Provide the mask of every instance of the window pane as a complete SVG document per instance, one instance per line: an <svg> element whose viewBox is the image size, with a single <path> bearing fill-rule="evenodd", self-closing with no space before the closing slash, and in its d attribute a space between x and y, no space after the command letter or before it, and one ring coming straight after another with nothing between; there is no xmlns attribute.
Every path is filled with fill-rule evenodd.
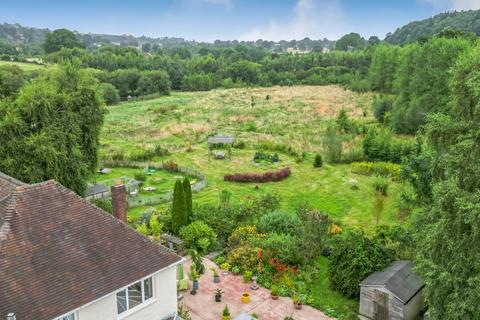
<svg viewBox="0 0 480 320"><path fill-rule="evenodd" d="M147 300L153 297L153 293L152 278L147 278L149 279L144 280L144 294L145 300Z"/></svg>
<svg viewBox="0 0 480 320"><path fill-rule="evenodd" d="M127 290L123 290L117 293L117 310L118 314L119 314L127 310L126 291Z"/></svg>
<svg viewBox="0 0 480 320"><path fill-rule="evenodd" d="M128 295L129 309L130 309L142 303L142 295L141 282L138 282L128 287Z"/></svg>
<svg viewBox="0 0 480 320"><path fill-rule="evenodd" d="M59 320L75 320L75 315L76 314L72 313L68 315L60 318L57 319Z"/></svg>

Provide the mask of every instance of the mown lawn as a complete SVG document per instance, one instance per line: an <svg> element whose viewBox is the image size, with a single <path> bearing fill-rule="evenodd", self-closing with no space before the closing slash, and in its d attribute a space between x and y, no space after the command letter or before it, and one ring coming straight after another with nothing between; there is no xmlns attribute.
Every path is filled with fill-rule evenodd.
<svg viewBox="0 0 480 320"><path fill-rule="evenodd" d="M313 305L317 308L325 312L334 317L338 317L340 319L356 319L356 315L359 307L357 300L346 298L339 293L330 288L328 274L328 259L322 256L316 259L315 264L319 271L315 277L313 283L311 283L312 297L314 300Z"/></svg>

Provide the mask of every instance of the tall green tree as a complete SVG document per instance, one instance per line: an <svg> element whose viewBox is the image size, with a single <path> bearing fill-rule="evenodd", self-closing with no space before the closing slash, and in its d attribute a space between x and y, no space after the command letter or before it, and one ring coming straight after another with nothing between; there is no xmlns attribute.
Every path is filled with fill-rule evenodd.
<svg viewBox="0 0 480 320"><path fill-rule="evenodd" d="M363 38L357 33L352 32L352 33L347 34L340 38L335 44L335 49L337 50L346 51L350 49L360 49L364 47L365 47L366 42L364 38Z"/></svg>
<svg viewBox="0 0 480 320"><path fill-rule="evenodd" d="M104 115L103 101L97 81L89 71L79 69L72 65L50 67L36 79L22 87L16 98L13 102L0 104L0 170L18 179L28 183L34 183L54 179L81 195L85 192L87 181L96 168L99 143L99 135Z"/></svg>
<svg viewBox="0 0 480 320"><path fill-rule="evenodd" d="M189 223L194 221L193 220L193 212L192 210L193 206L192 195L192 191L190 181L186 176L183 181L183 185L185 196L186 205L187 219Z"/></svg>
<svg viewBox="0 0 480 320"><path fill-rule="evenodd" d="M172 211L172 230L175 234L179 234L180 229L184 226L188 224L187 207L184 188L182 182L178 179L175 184L173 196Z"/></svg>
<svg viewBox="0 0 480 320"><path fill-rule="evenodd" d="M423 137L424 143L418 155L410 159L408 168L410 172L409 178L415 188L423 209L417 214L415 224L416 228L415 237L417 248L416 270L425 282L426 286L424 291L429 305L431 319L476 319L480 313L480 252L480 176L480 128L478 124L480 120L480 47L462 56L452 70L450 86L451 102L451 112L445 115L438 114L429 117Z"/></svg>
<svg viewBox="0 0 480 320"><path fill-rule="evenodd" d="M79 41L76 36L72 31L65 29L57 29L52 32L47 34L43 46L44 49L47 54L50 53L59 51L63 48L85 48L84 44Z"/></svg>
<svg viewBox="0 0 480 320"><path fill-rule="evenodd" d="M448 85L450 77L448 71L455 63L460 55L468 49L471 45L470 41L462 39L434 38L418 48L420 49L413 55L407 55L406 60L398 70L398 81L402 84L399 88L398 95L398 100L392 111L392 120L395 130L402 133L414 133L419 127L425 123L427 113L441 112L443 113L448 112L449 91ZM403 73L406 67L407 72ZM413 70L409 69L413 66ZM405 90L409 92L402 92Z"/></svg>
<svg viewBox="0 0 480 320"><path fill-rule="evenodd" d="M372 89L384 93L392 93L393 89L393 85L397 63L397 58L398 48L392 46L386 45L379 45L376 46L372 55L372 60L371 65L369 71L369 77L371 84Z"/></svg>

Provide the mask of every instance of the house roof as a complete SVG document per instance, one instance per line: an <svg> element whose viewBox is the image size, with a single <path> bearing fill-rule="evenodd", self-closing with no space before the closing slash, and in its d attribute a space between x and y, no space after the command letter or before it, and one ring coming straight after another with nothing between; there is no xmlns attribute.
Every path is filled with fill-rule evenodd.
<svg viewBox="0 0 480 320"><path fill-rule="evenodd" d="M7 196L18 186L24 185L24 183L17 180L11 177L0 172L0 201L5 197Z"/></svg>
<svg viewBox="0 0 480 320"><path fill-rule="evenodd" d="M212 137L208 137L208 143L211 144L232 144L234 140L233 136L210 136Z"/></svg>
<svg viewBox="0 0 480 320"><path fill-rule="evenodd" d="M375 286L382 287L389 291L405 304L421 290L424 285L420 277L413 272L413 261L402 260L400 261L396 261L382 271L373 273L361 282L359 286Z"/></svg>
<svg viewBox="0 0 480 320"><path fill-rule="evenodd" d="M98 208L55 181L48 181L38 184L13 186L1 184L2 192L6 193L5 188L10 188L11 193L0 202L0 216L2 220L0 227L0 319L4 319L8 313L14 312L17 320L50 320L76 309L140 279L181 261L180 257L166 248L153 243L122 222Z"/></svg>
<svg viewBox="0 0 480 320"><path fill-rule="evenodd" d="M108 187L105 184L101 183L94 183L96 184L92 184L87 187L87 196L92 196L97 194L101 194L109 191Z"/></svg>

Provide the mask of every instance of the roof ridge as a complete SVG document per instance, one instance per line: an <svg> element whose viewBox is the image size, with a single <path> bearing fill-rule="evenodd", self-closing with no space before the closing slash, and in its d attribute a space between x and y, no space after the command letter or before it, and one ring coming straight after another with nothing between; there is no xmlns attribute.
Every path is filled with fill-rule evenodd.
<svg viewBox="0 0 480 320"><path fill-rule="evenodd" d="M3 242L6 240L8 234L11 230L11 221L13 218L16 212L16 203L18 199L19 194L17 192L13 192L5 198L8 202L8 198L11 198L9 204L7 204L6 214L3 218L3 222L0 226L0 252L1 254Z"/></svg>
<svg viewBox="0 0 480 320"><path fill-rule="evenodd" d="M9 182L18 186L22 185L26 185L27 184L23 182L14 178L14 177L8 175L0 171L0 179L3 179Z"/></svg>

